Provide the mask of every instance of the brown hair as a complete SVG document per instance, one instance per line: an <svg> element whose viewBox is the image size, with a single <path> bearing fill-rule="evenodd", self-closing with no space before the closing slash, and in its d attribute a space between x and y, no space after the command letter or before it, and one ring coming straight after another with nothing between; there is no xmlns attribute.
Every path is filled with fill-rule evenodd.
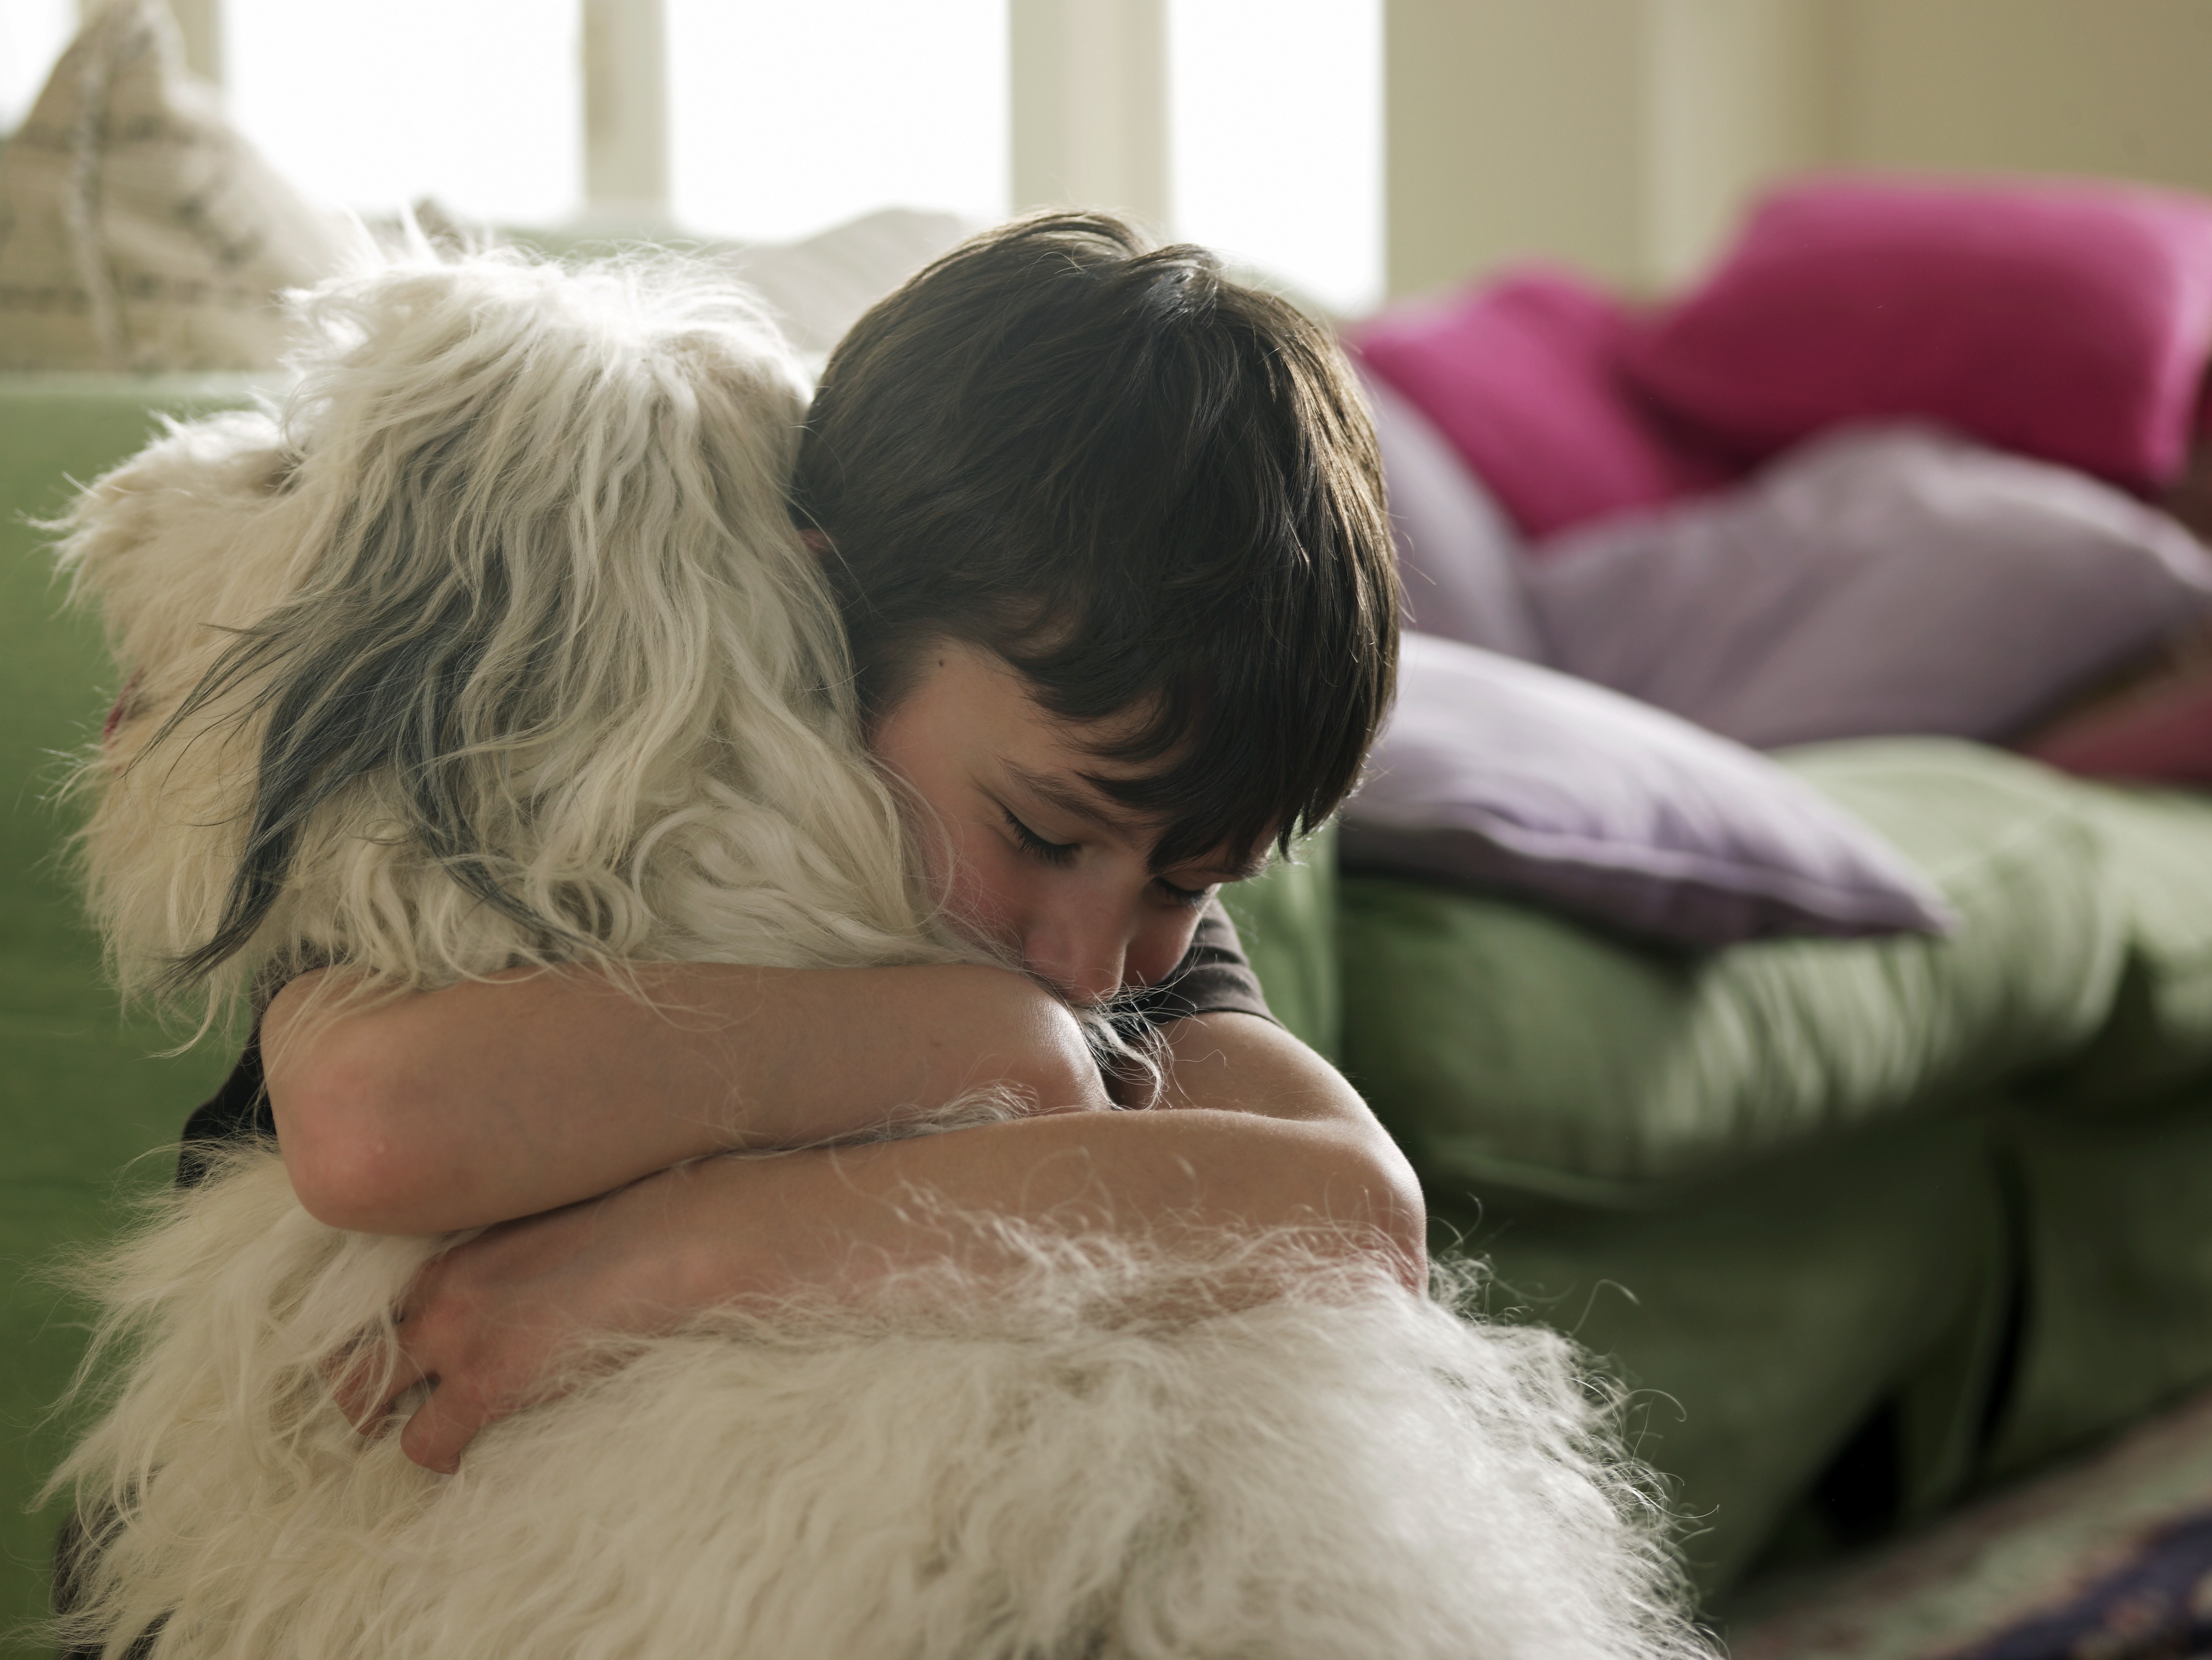
<svg viewBox="0 0 2212 1660"><path fill-rule="evenodd" d="M1142 775L1091 781L1131 809L1165 821L1158 865L1290 836L1325 819L1353 784L1395 685L1397 605L1394 561L1371 426L1342 356L1325 331L1281 299L1228 278L1212 255L1188 245L1151 249L1130 227L1106 215L1062 212L1018 221L971 240L918 275L860 319L829 361L801 442L793 496L800 519L822 534L871 718L896 703L923 646L945 636L990 649L1022 672L1041 706L1072 721L1133 716L1122 739L1098 753Z"/></svg>

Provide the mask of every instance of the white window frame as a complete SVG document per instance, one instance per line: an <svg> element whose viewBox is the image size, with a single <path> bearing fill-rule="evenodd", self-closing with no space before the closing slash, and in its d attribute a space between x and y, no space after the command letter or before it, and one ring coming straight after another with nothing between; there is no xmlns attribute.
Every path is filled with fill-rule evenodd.
<svg viewBox="0 0 2212 1660"><path fill-rule="evenodd" d="M1158 230L1169 225L1164 0L1010 0L1012 203L1018 209L1060 203L1109 204L1127 210ZM583 220L588 224L641 230L668 222L671 173L663 0L582 0ZM183 34L188 66L219 85L223 77L222 0L168 0ZM78 0L81 18L95 14L107 0Z"/></svg>

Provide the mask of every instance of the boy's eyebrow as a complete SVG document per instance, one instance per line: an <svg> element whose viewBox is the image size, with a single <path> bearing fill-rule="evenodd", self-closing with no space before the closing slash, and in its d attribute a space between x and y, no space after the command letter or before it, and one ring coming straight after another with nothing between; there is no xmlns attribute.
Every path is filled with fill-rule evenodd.
<svg viewBox="0 0 2212 1660"><path fill-rule="evenodd" d="M1006 771L1012 780L1046 804L1100 829L1127 838L1133 828L1127 820L1115 814L1110 807L1091 794L1045 774L1036 773L1009 759L1003 763Z"/></svg>
<svg viewBox="0 0 2212 1660"><path fill-rule="evenodd" d="M1133 840L1131 823L1090 792L1072 786L1048 775L1036 773L1012 761L1004 762L1005 771L1016 783L1051 806L1111 834ZM1267 854L1264 847L1260 852L1233 865L1209 867L1202 873L1224 884L1243 881L1258 875L1267 865Z"/></svg>

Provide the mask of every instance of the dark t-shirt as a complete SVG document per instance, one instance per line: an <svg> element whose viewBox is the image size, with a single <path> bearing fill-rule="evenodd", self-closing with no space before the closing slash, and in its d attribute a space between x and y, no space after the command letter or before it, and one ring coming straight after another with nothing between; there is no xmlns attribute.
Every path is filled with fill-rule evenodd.
<svg viewBox="0 0 2212 1660"><path fill-rule="evenodd" d="M1132 1029L1157 1028L1176 1019L1216 1012L1242 1012L1272 1019L1258 981L1243 952L1233 924L1217 897L1202 914L1190 947L1173 972L1158 985L1133 994L1118 1016ZM191 1114L185 1128L178 1174L179 1185L192 1186L205 1174L206 1158L194 1149L210 1143L219 1146L256 1136L274 1139L275 1128L265 1091L257 1024L233 1070L216 1092Z"/></svg>

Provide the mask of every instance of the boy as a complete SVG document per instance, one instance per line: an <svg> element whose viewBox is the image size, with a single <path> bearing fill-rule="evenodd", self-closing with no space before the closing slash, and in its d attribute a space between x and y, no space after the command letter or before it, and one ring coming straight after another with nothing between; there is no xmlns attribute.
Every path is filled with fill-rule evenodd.
<svg viewBox="0 0 2212 1660"><path fill-rule="evenodd" d="M793 500L836 583L860 684L870 749L913 802L917 836L953 924L1003 946L1029 974L969 966L816 971L662 964L645 970L648 1005L582 971L470 982L329 1020L298 1021L312 976L278 992L265 1015L268 1111L301 1202L326 1221L367 1231L426 1232L498 1224L427 1273L404 1309L398 1385L435 1380L401 1439L417 1462L450 1471L477 1429L529 1399L545 1365L578 1330L665 1329L695 1309L803 1286L837 1286L951 1251L986 1269L989 1244L916 1221L902 1201L924 1189L956 1208L1137 1232L1322 1220L1420 1279L1423 1209L1407 1164L1342 1078L1270 1021L1212 891L1332 812L1354 779L1392 689L1397 602L1371 435L1336 349L1310 322L1185 247L1150 252L1114 220L1070 214L1012 224L955 251L863 318L826 369L800 454ZM1025 1093L1036 1115L960 1134L748 1161L706 1154L805 1143L995 1081ZM1167 1111L1111 1113L1109 1093L1067 1005L1110 1000L1162 1039ZM242 1128L258 1087L249 1064L188 1134ZM385 1404L353 1383L348 1404L365 1423Z"/></svg>

